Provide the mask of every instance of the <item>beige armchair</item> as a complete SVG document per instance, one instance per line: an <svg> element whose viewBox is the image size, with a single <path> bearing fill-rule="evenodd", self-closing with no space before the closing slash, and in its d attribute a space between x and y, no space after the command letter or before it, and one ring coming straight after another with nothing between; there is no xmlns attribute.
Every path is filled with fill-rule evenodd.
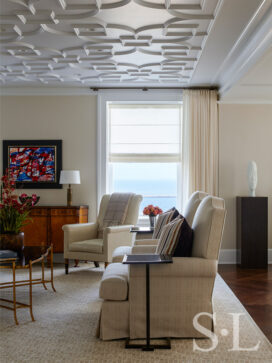
<svg viewBox="0 0 272 363"><path fill-rule="evenodd" d="M121 246L114 250L112 258L112 262L122 262L123 258L125 254L137 253L139 251L138 253L151 253L151 251L155 251L158 239L143 239L141 240L135 240L132 246ZM184 210L183 215L187 221L190 226L192 225L195 214L198 207L200 203L208 194L204 192L200 191L195 191L190 197L188 201ZM137 247L142 246L144 247Z"/></svg>
<svg viewBox="0 0 272 363"><path fill-rule="evenodd" d="M64 232L64 253L66 274L68 274L69 264L69 259L92 261L98 266L100 261L106 264L112 261L112 256L113 252L118 246L127 245L131 245L135 237L133 233L130 233L130 228L137 223L139 211L139 207L142 200L142 195L133 195L129 203L125 220L123 225L106 227L103 231L103 237L99 239L98 232L102 227L105 213L111 196L108 194L103 196L100 205L99 213L96 222L92 223L64 225L62 228Z"/></svg>
<svg viewBox="0 0 272 363"><path fill-rule="evenodd" d="M157 265L150 265L150 338L173 337L204 337L204 335L193 326L193 319L197 314L203 312L213 314L212 296L215 278L217 273L218 256L223 232L225 217L225 204L223 199L207 196L201 202L196 212L193 222L194 237L192 257L173 258L173 264ZM113 263L108 266L103 276L100 287L100 296L103 300L98 332L101 339L106 340L125 338L129 337L130 339L145 338L146 330L145 295L146 291L145 282L145 265L124 265L120 263ZM209 317L205 316L200 319L200 324L211 331L213 327L213 322Z"/></svg>

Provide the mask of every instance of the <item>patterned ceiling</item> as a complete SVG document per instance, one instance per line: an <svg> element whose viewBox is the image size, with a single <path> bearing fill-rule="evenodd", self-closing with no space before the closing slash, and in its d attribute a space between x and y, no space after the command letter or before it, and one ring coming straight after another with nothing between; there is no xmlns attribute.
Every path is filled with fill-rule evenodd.
<svg viewBox="0 0 272 363"><path fill-rule="evenodd" d="M189 83L203 48L212 23L218 0L70 0L1 0L0 29L0 82L9 85L25 84L76 85L93 86L111 84L120 85L155 84L174 84L185 85Z"/></svg>

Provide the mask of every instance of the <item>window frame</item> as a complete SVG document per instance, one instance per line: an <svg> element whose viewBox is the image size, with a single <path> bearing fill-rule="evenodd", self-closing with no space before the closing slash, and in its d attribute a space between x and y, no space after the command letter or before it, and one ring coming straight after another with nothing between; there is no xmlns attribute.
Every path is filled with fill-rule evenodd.
<svg viewBox="0 0 272 363"><path fill-rule="evenodd" d="M173 90L150 90L146 92L139 90L120 90L116 91L112 90L107 90L99 91L97 99L97 213L102 196L109 190L108 180L109 170L107 161L107 157L109 149L108 120L108 110L107 103L128 104L147 104L151 103L158 104L176 104L178 103L182 105L182 90L175 89ZM181 183L178 183L178 207L180 207L181 191ZM181 167L179 167L179 180L181 180Z"/></svg>

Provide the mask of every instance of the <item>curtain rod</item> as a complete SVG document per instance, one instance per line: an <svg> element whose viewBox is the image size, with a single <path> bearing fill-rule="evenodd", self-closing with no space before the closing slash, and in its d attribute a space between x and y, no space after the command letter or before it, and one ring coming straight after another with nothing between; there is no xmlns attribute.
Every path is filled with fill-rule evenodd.
<svg viewBox="0 0 272 363"><path fill-rule="evenodd" d="M91 90L95 92L99 91L100 90L138 90L147 91L152 89L153 90L161 90L159 89L166 90L174 90L193 89L201 89L218 90L218 88L216 87L90 87Z"/></svg>

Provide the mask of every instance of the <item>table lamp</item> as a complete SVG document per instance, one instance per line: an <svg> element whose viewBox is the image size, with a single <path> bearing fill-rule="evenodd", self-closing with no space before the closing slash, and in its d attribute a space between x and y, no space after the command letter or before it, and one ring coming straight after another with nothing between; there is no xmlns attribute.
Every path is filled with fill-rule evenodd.
<svg viewBox="0 0 272 363"><path fill-rule="evenodd" d="M60 176L60 184L68 184L67 195L67 206L71 206L72 202L72 193L71 184L80 184L80 171L78 170L62 170Z"/></svg>

